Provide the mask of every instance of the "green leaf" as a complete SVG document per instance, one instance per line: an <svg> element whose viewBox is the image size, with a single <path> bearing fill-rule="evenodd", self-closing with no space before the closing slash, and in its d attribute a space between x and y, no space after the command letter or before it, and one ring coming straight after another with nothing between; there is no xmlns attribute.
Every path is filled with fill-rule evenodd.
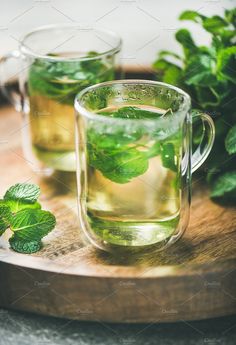
<svg viewBox="0 0 236 345"><path fill-rule="evenodd" d="M211 196L212 198L216 198L225 196L230 195L230 197L236 198L236 171L229 171L231 172L227 172L215 179L212 185L211 190Z"/></svg>
<svg viewBox="0 0 236 345"><path fill-rule="evenodd" d="M235 28L236 26L236 7L231 9L226 9L225 12L225 17L229 24L232 24Z"/></svg>
<svg viewBox="0 0 236 345"><path fill-rule="evenodd" d="M161 153L160 140L160 134L163 139L164 132L169 138L168 129L161 128L162 133L153 131L153 138L154 142L151 147L150 144L145 142L145 131L142 124L138 125L138 120L135 126L130 127L118 126L113 128L104 126L100 128L100 124L94 124L88 128L87 150L88 154L88 164L92 167L98 170L106 177L112 181L118 183L129 183L131 179L143 174L147 171L150 158L157 156ZM172 110L162 111L156 111L156 112L129 106L130 107L124 107L112 112L99 112L101 114L112 117L132 119L152 119L165 115ZM164 157L169 164L168 168L173 169L177 169L172 161L173 157ZM172 154L171 147L168 153Z"/></svg>
<svg viewBox="0 0 236 345"><path fill-rule="evenodd" d="M198 50L198 49L194 42L190 33L187 29L181 29L177 31L175 37L176 35L176 40L183 46L185 55L187 57L197 52Z"/></svg>
<svg viewBox="0 0 236 345"><path fill-rule="evenodd" d="M170 51L169 51L164 50L160 51L158 55L159 59L161 58L170 57L174 57L176 59L181 60L181 56L175 53Z"/></svg>
<svg viewBox="0 0 236 345"><path fill-rule="evenodd" d="M108 155L106 162L106 166L102 171L103 175L112 181L118 183L122 184L124 183L128 183L131 179L143 174L147 171L148 167L148 161L143 153L135 149L130 149L129 151L123 152L118 153L112 156L112 160Z"/></svg>
<svg viewBox="0 0 236 345"><path fill-rule="evenodd" d="M40 188L36 185L34 184L18 183L8 189L4 196L4 200L17 201L21 201L26 203L30 203L32 204L36 202L39 196L40 192Z"/></svg>
<svg viewBox="0 0 236 345"><path fill-rule="evenodd" d="M168 69L169 67L173 65L174 64L162 58L160 58L156 60L153 64L153 68L157 70L157 71L159 70L164 71Z"/></svg>
<svg viewBox="0 0 236 345"><path fill-rule="evenodd" d="M165 143L167 144L163 144L161 148L161 154L162 162L164 167L169 169L175 172L178 170L176 157L174 145L171 143Z"/></svg>
<svg viewBox="0 0 236 345"><path fill-rule="evenodd" d="M18 252L25 253L32 253L37 251L42 247L41 239L45 236L55 227L56 221L54 216L50 212L41 210L40 204L36 201L40 193L40 188L36 185L23 183L23 184L18 183L8 189L4 196L4 200L0 200L0 237L8 227L14 233L9 242L12 249Z"/></svg>
<svg viewBox="0 0 236 345"><path fill-rule="evenodd" d="M98 57L98 59L86 60L81 61L77 60L65 61L53 61L38 59L36 59L30 68L28 81L29 93L31 96L38 95L42 95L61 103L64 103L73 105L76 94L86 87L101 82L114 79L114 70L112 62L104 61ZM95 52L91 52L88 55L88 57L99 55ZM55 53L54 56L58 56Z"/></svg>
<svg viewBox="0 0 236 345"><path fill-rule="evenodd" d="M233 47L228 47L224 49L220 49L218 54L217 57L217 64L216 68L218 75L218 79L220 80L224 80L226 79L236 84L236 68L235 70L236 62L236 46L231 46Z"/></svg>
<svg viewBox="0 0 236 345"><path fill-rule="evenodd" d="M13 186L5 193L4 200L0 200L0 205L3 204L11 208L11 212L15 213L21 210L26 208L39 209L41 208L41 205L36 201L40 193L40 191L39 187L33 184L17 184Z"/></svg>
<svg viewBox="0 0 236 345"><path fill-rule="evenodd" d="M125 107L119 108L118 110L109 114L110 113L105 112L104 114L113 117L117 118L136 119L155 119L165 114L165 111L158 112L158 110L154 112L155 111L146 110L131 106L127 106Z"/></svg>
<svg viewBox="0 0 236 345"><path fill-rule="evenodd" d="M229 154L235 154L236 152L236 125L234 125L229 131L227 135L225 140L225 144L226 150L227 150Z"/></svg>
<svg viewBox="0 0 236 345"><path fill-rule="evenodd" d="M225 10L224 18L217 15L209 17L204 16L196 11L185 11L180 16L180 20L190 20L199 24L205 29L212 34L212 42L207 46L197 46L194 41L189 31L185 29L180 29L176 34L176 39L182 46L184 51L184 55L180 60L181 78L172 78L172 84L179 86L190 94L194 106L210 113L215 121L216 131L216 136L212 151L204 165L207 181L213 189L213 193L219 193L218 187L223 185L231 190L221 194L227 198L232 198L236 201L234 185L234 179L230 178L235 170L236 163L235 148L235 135L234 129L228 133L229 124L236 124L236 101L235 97L236 89L236 49L235 45L236 39L236 8ZM170 62L163 58L171 56L171 51L170 54L159 55L159 59L153 63L157 73L157 78L162 81L169 76ZM230 179L230 183L223 180L225 176Z"/></svg>
<svg viewBox="0 0 236 345"><path fill-rule="evenodd" d="M18 234L16 232L9 240L10 245L13 250L17 252L27 254L31 254L36 252L40 250L42 246L42 242L40 241L27 241L23 240L20 238L18 238Z"/></svg>
<svg viewBox="0 0 236 345"><path fill-rule="evenodd" d="M165 75L164 73L163 81L170 84L177 85L181 85L182 81L182 72L181 68L178 67L173 65L174 66L171 66L167 69Z"/></svg>
<svg viewBox="0 0 236 345"><path fill-rule="evenodd" d="M41 205L37 202L33 203L34 204L30 203L20 200L14 201L16 200L0 200L0 206L3 205L8 206L13 214L23 209L29 208L32 209L41 209Z"/></svg>
<svg viewBox="0 0 236 345"><path fill-rule="evenodd" d="M206 17L202 15L195 11L188 10L183 12L182 12L180 16L179 17L180 20L189 20L193 21L197 23L202 23L202 20L206 18Z"/></svg>
<svg viewBox="0 0 236 345"><path fill-rule="evenodd" d="M208 18L205 18L203 22L203 27L209 32L213 34L215 34L219 33L225 28L229 25L228 24L222 17L216 15Z"/></svg>
<svg viewBox="0 0 236 345"><path fill-rule="evenodd" d="M7 228L9 227L12 215L11 212L10 208L8 206L2 205L0 203L0 236L4 233Z"/></svg>
<svg viewBox="0 0 236 345"><path fill-rule="evenodd" d="M167 83L173 84L174 85L181 86L182 82L182 75L183 77L182 69L178 66L164 59L160 58L154 62L153 67L153 68L157 70L159 76L161 76L161 80Z"/></svg>
<svg viewBox="0 0 236 345"><path fill-rule="evenodd" d="M34 241L38 241L42 239L42 237L46 236L55 226L56 222L54 215L48 211L28 209L24 209L15 214L12 218L10 226L12 231L17 232L17 238L29 242Z"/></svg>
<svg viewBox="0 0 236 345"><path fill-rule="evenodd" d="M186 84L191 85L204 86L202 87L208 86L212 86L217 85L217 79L215 75L214 74L216 64L215 60L209 55L205 54L198 55L193 56L189 61L185 71L185 80Z"/></svg>

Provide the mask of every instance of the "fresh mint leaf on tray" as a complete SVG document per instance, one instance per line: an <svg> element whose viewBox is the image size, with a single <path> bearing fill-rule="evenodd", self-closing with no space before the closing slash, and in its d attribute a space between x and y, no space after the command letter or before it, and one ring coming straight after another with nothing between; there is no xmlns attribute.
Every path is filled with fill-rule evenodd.
<svg viewBox="0 0 236 345"><path fill-rule="evenodd" d="M4 200L9 200L13 201L13 200L17 202L20 201L31 203L35 203L39 197L40 191L39 187L33 184L22 184L18 183L8 189L4 196Z"/></svg>
<svg viewBox="0 0 236 345"><path fill-rule="evenodd" d="M11 211L15 213L25 208L32 208L34 209L41 208L40 204L37 202L38 196L39 198L40 191L39 187L33 184L19 184L19 183L9 188L9 189L5 194L3 199L0 204L0 206L2 202L9 207L10 207Z"/></svg>
<svg viewBox="0 0 236 345"><path fill-rule="evenodd" d="M10 245L13 250L20 253L31 254L40 250L42 246L42 242L40 241L25 241L21 239L20 238L19 240L17 235L13 235L9 240Z"/></svg>
<svg viewBox="0 0 236 345"><path fill-rule="evenodd" d="M17 252L30 254L39 250L42 246L41 239L45 236L55 227L56 221L55 216L48 211L41 210L41 206L37 200L41 191L38 186L33 184L19 183L8 189L0 203L0 236L9 228L13 234L9 241L11 248Z"/></svg>

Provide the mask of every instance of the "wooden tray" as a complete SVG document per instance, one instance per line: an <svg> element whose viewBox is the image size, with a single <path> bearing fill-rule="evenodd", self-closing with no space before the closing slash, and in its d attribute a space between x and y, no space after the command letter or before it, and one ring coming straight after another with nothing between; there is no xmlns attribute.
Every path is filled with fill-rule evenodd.
<svg viewBox="0 0 236 345"><path fill-rule="evenodd" d="M159 253L149 256L116 259L108 254L99 251L83 243L78 226L75 181L75 175L56 175L47 180L40 180L30 169L26 163L19 145L20 116L8 108L4 108L0 113L0 157L1 169L0 194L2 195L9 186L17 182L35 182L40 184L42 189L41 203L56 214L58 224L55 230L44 239L44 249L33 255L22 255L9 250L6 239L1 239L0 246L0 305L4 307L81 320L94 320L116 322L157 322L201 319L232 314L236 312L236 212L232 207L225 208L210 201L204 188L195 188L194 193L190 226L181 240L164 254Z"/></svg>

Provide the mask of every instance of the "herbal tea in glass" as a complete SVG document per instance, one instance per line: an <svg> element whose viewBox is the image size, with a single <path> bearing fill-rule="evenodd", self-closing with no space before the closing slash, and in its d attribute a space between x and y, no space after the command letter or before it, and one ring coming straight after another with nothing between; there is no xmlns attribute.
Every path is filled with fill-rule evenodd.
<svg viewBox="0 0 236 345"><path fill-rule="evenodd" d="M162 135L159 139L141 128L122 131L118 129L116 134L114 130L104 138L93 126L88 129L88 141L87 145L88 159L88 187L87 206L88 218L95 233L105 241L117 245L129 245L141 246L145 244L152 244L168 240L175 230L176 224L178 224L180 208L180 195L178 181L178 173L180 161L181 133L178 129L166 137ZM167 112L163 109L147 106L132 105L123 107L109 107L97 113L116 118L123 118L136 119L164 117ZM150 231L144 231L148 221ZM128 231L123 231L124 225Z"/></svg>
<svg viewBox="0 0 236 345"><path fill-rule="evenodd" d="M31 65L29 72L28 87L30 107L30 126L33 150L38 159L56 170L75 171L74 143L74 109L73 105L75 96L82 89L90 85L105 81L114 79L115 74L113 58L105 62L98 58L96 52L89 52L85 61L46 61L38 59ZM62 57L73 58L73 54L65 54L61 55L52 55L55 57Z"/></svg>
<svg viewBox="0 0 236 345"><path fill-rule="evenodd" d="M13 52L4 57L4 63L11 59L17 59L20 63L20 70L19 81L21 94L10 95L18 111L22 111L23 117L23 147L26 160L35 172L44 175L51 175L55 170L64 171L75 171L74 122L74 110L73 106L75 95L86 87L98 83L115 79L115 71L118 66L118 58L121 47L121 39L114 33L109 31L90 28L84 28L75 24L60 24L41 27L26 35L20 43L19 52Z"/></svg>
<svg viewBox="0 0 236 345"><path fill-rule="evenodd" d="M185 229L188 219L190 192L189 184L191 175L190 164L191 148L190 144L191 130L188 112L190 102L187 94L180 90L166 84L136 80L105 83L89 88L80 94L75 106L78 113L77 118L77 146L78 162L79 214L82 227L92 242L99 247L110 251L125 250L132 251L149 248L160 249L178 238ZM208 117L201 114L203 121L208 121ZM209 153L209 145L202 152ZM211 136L208 143L212 143ZM199 158L195 164L199 164Z"/></svg>

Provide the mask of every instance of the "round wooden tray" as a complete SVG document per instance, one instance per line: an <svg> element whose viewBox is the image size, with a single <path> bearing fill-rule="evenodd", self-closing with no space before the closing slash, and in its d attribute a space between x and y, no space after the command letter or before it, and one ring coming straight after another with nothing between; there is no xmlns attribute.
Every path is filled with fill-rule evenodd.
<svg viewBox="0 0 236 345"><path fill-rule="evenodd" d="M38 182L42 189L41 201L45 209L50 209L57 217L57 228L45 238L43 250L33 255L18 254L8 249L6 237L0 239L0 306L72 319L117 322L159 322L201 319L232 314L236 312L236 211L231 207L222 207L209 200L206 190L197 183L194 192L190 225L182 239L165 253L156 253L155 255L129 258L116 258L95 249L90 245L83 242L78 225L75 180L74 174L66 175L56 175L46 180L39 179L30 169L26 163L19 145L19 123L14 112L5 109L0 112L1 136L0 157L1 167L0 194L2 195L9 186L17 182Z"/></svg>

